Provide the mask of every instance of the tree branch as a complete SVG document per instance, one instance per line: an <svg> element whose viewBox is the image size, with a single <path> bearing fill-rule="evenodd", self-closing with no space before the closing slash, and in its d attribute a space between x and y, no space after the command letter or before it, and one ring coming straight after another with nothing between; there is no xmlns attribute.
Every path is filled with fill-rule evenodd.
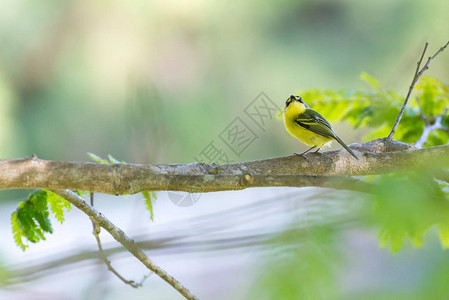
<svg viewBox="0 0 449 300"><path fill-rule="evenodd" d="M439 146L416 150L413 146L384 138L371 141L364 144L352 144L352 148L358 155L360 159L356 160L343 150L320 153L311 153L304 156L295 155L255 161L222 165L197 163L164 165L116 164L105 164L78 162L62 162L42 160L34 156L30 158L13 160L0 160L0 189L28 189L43 188L52 190L60 189L83 190L117 195L134 193L150 190L154 191L165 190L196 192L206 192L243 189L251 187L279 186L302 187L306 186L329 187L339 189L365 190L365 184L346 177L337 177L328 175L343 175L358 176L389 173L410 170L411 168L424 167L435 164L442 167L449 164L449 145Z"/></svg>
<svg viewBox="0 0 449 300"><path fill-rule="evenodd" d="M68 190L57 190L52 192L54 192L68 201L89 216L94 223L102 227L111 234L113 238L121 244L150 270L156 274L168 283L187 299L198 299L185 287L181 283L158 266L138 247L134 241L125 234L121 229L117 227L102 214L87 203L79 196L73 192Z"/></svg>
<svg viewBox="0 0 449 300"><path fill-rule="evenodd" d="M389 135L388 134L388 138L392 138L401 119L410 96L415 86L419 79L422 75L429 67L430 62L449 45L449 40L445 45L440 48L433 56L429 57L426 63L422 69L421 70L419 69L424 56L428 46L428 42L426 42L424 49L422 53L421 57L417 63L417 67L411 84L410 86L403 105L397 118Z"/></svg>
<svg viewBox="0 0 449 300"><path fill-rule="evenodd" d="M98 253L100 257L100 259L104 262L108 269L110 271L123 282L135 288L141 287L146 279L150 275L145 275L140 282L136 282L133 280L128 280L123 277L111 264L110 260L108 259L106 254L103 248L100 237L100 226L97 224L92 220L91 219L93 230L93 234L96 240L98 248ZM94 206L94 192L90 192L90 204L93 208Z"/></svg>
<svg viewBox="0 0 449 300"><path fill-rule="evenodd" d="M442 119L446 114L448 109L444 109L443 113L434 119L432 124L429 124L427 121L425 127L421 136L417 142L415 143L415 147L419 149L422 148L425 143L426 143L431 131L436 130L441 130L446 132L447 133L448 128L444 127L442 123Z"/></svg>

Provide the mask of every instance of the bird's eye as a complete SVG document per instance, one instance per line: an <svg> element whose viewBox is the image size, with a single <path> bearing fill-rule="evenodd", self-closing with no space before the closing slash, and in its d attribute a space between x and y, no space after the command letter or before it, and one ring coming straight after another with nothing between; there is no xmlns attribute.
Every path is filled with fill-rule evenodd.
<svg viewBox="0 0 449 300"><path fill-rule="evenodd" d="M287 106L295 100L295 98L293 95L289 97L286 101L286 106Z"/></svg>

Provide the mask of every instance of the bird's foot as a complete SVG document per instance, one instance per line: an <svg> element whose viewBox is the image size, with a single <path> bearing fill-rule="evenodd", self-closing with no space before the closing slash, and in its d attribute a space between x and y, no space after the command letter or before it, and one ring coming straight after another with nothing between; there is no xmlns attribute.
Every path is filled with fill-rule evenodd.
<svg viewBox="0 0 449 300"><path fill-rule="evenodd" d="M310 160L306 157L306 154L305 156L306 152L300 153L294 152L294 155L298 155L302 157L306 160Z"/></svg>

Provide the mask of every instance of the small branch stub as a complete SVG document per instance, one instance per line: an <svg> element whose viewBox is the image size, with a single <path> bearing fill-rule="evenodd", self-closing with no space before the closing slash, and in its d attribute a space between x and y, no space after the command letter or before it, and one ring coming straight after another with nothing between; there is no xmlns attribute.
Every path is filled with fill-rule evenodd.
<svg viewBox="0 0 449 300"><path fill-rule="evenodd" d="M253 183L252 176L249 174L245 174L244 177L244 179L247 184L251 184Z"/></svg>

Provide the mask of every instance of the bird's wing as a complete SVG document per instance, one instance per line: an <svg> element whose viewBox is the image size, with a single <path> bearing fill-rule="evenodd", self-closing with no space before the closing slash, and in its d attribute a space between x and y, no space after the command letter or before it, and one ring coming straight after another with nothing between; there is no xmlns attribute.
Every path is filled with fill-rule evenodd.
<svg viewBox="0 0 449 300"><path fill-rule="evenodd" d="M350 148L336 135L328 121L325 118L315 111L310 109L306 109L303 113L298 115L295 121L298 125L315 133L327 138L332 138L336 140L340 144L353 156L357 159L359 159Z"/></svg>
<svg viewBox="0 0 449 300"><path fill-rule="evenodd" d="M306 109L303 113L299 114L295 120L298 125L315 133L327 138L335 138L335 134L331 126L327 120L316 111L310 109Z"/></svg>

